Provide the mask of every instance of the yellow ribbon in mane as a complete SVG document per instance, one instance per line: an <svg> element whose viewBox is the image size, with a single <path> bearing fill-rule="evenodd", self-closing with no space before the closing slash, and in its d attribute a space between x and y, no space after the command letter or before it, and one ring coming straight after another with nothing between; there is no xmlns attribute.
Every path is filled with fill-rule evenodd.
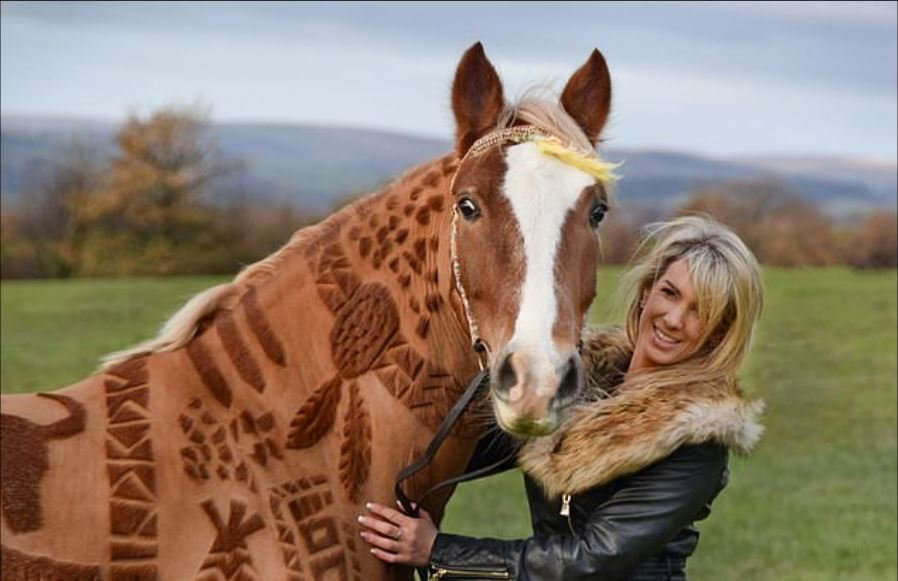
<svg viewBox="0 0 898 581"><path fill-rule="evenodd" d="M623 164L607 162L598 158L595 152L587 152L566 146L558 137L549 135L544 130L529 125L527 126L515 126L494 131L478 139L470 148L463 158L462 162L470 156L476 157L505 142L510 141L517 143L535 142L540 152L554 157L564 163L572 166L593 176L604 185L612 184L621 178L614 171Z"/></svg>
<svg viewBox="0 0 898 581"><path fill-rule="evenodd" d="M547 137L535 140L540 152L555 157L564 163L572 166L593 176L603 184L613 183L621 178L615 171L621 164L604 161L594 156L566 147L557 137Z"/></svg>

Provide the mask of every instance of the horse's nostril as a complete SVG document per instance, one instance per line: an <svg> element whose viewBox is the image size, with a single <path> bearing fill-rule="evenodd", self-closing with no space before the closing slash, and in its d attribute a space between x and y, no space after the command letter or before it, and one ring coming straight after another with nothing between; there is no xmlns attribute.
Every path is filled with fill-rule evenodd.
<svg viewBox="0 0 898 581"><path fill-rule="evenodd" d="M573 356L568 361L566 370L559 385L555 400L557 405L563 406L568 404L576 398L580 391L583 375L582 364L577 356Z"/></svg>
<svg viewBox="0 0 898 581"><path fill-rule="evenodd" d="M504 359L499 369L498 376L498 394L504 397L507 397L511 388L515 386L518 380L517 375L512 364L512 358L513 354L509 354Z"/></svg>

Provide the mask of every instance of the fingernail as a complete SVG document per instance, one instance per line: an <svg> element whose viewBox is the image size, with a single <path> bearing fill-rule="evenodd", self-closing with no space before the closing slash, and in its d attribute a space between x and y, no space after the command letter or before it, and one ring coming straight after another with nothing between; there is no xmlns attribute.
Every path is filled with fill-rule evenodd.
<svg viewBox="0 0 898 581"><path fill-rule="evenodd" d="M365 521L365 517L360 515L360 516L357 517L357 519L359 523L363 523Z"/></svg>
<svg viewBox="0 0 898 581"><path fill-rule="evenodd" d="M366 503L366 508L370 510L372 506L372 503L368 502L370 503Z"/></svg>

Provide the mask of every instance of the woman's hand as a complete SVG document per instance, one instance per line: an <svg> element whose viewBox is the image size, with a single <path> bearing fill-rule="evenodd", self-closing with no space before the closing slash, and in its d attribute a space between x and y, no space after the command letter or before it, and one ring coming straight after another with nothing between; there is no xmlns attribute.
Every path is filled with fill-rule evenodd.
<svg viewBox="0 0 898 581"><path fill-rule="evenodd" d="M432 547L438 531L429 514L425 510L420 510L420 518L412 518L396 510L373 503L369 503L365 506L372 515L358 516L358 522L366 528L360 534L362 539L372 546L371 553L384 562L416 566L423 566L429 564Z"/></svg>

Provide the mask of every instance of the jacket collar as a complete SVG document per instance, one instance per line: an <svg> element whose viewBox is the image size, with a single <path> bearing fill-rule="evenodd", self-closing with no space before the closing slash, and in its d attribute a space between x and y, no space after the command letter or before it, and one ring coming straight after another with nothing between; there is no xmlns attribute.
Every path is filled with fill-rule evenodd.
<svg viewBox="0 0 898 581"><path fill-rule="evenodd" d="M559 430L550 436L528 440L518 456L521 468L540 483L549 497L565 494L576 494L637 471L668 456L681 446L715 442L726 446L741 454L747 454L764 433L758 419L765 406L761 400L746 400L735 382L722 380L710 383L695 382L652 389L630 385L624 376L633 352L623 330L616 327L603 330L590 330L585 337L583 354L585 366L590 372L591 379L582 404L575 407Z"/></svg>

